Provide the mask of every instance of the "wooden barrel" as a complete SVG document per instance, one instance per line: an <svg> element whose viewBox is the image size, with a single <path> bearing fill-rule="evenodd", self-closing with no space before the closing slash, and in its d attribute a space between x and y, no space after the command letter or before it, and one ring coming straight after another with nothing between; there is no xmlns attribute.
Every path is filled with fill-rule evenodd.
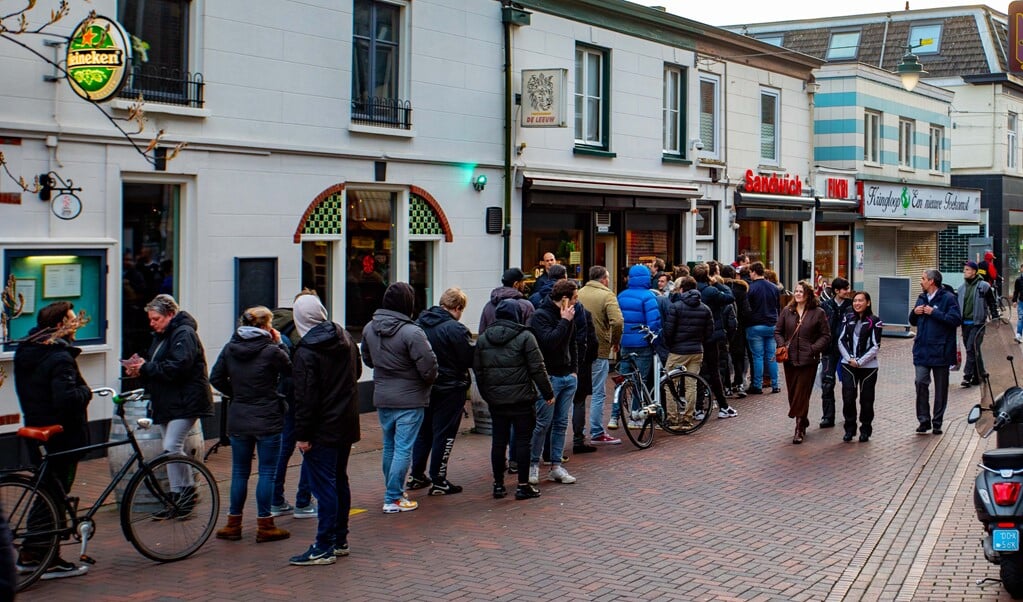
<svg viewBox="0 0 1023 602"><path fill-rule="evenodd" d="M473 412L474 426L472 430L476 433L489 435L492 434L492 420L488 405L482 398L475 381L474 381L470 389L470 399Z"/></svg>
<svg viewBox="0 0 1023 602"><path fill-rule="evenodd" d="M149 460L163 452L161 430L155 425L148 429L137 428L137 419L147 417L149 401L144 399L136 402L124 402L125 415L128 425L132 430L145 459ZM185 452L192 458L202 461L205 448L205 442L200 419L196 420L185 439ZM108 449L108 464L112 478L131 457L133 452L131 445L119 445ZM111 420L111 425L109 438L110 442L127 440L127 433L119 417L115 416ZM130 479L130 474L115 486L116 502L121 503L125 487ZM166 479L165 473L161 478Z"/></svg>

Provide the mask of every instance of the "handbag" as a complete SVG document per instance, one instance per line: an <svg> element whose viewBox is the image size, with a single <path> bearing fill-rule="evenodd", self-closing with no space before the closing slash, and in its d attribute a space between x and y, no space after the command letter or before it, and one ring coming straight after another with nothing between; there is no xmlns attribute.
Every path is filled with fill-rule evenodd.
<svg viewBox="0 0 1023 602"><path fill-rule="evenodd" d="M775 356L776 362L782 363L788 361L789 359L788 347L798 331L802 323L802 319L798 317L797 326L790 337L786 342L784 346L777 346Z"/></svg>

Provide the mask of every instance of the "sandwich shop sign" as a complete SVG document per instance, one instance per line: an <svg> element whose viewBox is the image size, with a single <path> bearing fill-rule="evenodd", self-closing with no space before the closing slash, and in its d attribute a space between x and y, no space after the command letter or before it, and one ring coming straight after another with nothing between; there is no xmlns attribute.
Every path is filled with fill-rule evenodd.
<svg viewBox="0 0 1023 602"><path fill-rule="evenodd" d="M128 68L131 63L131 47L127 33L119 23L101 16L90 16L78 24L68 43L66 57L66 66L70 88L81 98L96 102L103 102L113 97L121 90L128 74Z"/></svg>
<svg viewBox="0 0 1023 602"><path fill-rule="evenodd" d="M976 222L981 218L979 214L981 194L980 190L931 187L897 184L890 184L859 181L857 185L860 199L862 203L862 213L865 218L878 218L912 220L926 220Z"/></svg>

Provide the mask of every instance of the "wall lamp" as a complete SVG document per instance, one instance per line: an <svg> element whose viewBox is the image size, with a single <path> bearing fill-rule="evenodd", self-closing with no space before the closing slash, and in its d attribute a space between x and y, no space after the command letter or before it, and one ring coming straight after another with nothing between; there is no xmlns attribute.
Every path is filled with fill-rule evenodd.
<svg viewBox="0 0 1023 602"><path fill-rule="evenodd" d="M701 138L693 138L690 143L691 148L695 151L702 151L704 148L704 144Z"/></svg>
<svg viewBox="0 0 1023 602"><path fill-rule="evenodd" d="M480 174L473 179L472 184L473 188L478 192L483 191L486 185L488 180L486 174Z"/></svg>
<svg viewBox="0 0 1023 602"><path fill-rule="evenodd" d="M909 92L913 92L921 77L929 74L924 69L917 56L911 52L913 50L931 44L933 39L920 39L918 44L914 45L907 43L906 48L906 53L903 57L901 62L896 68L895 72L900 76L903 88Z"/></svg>

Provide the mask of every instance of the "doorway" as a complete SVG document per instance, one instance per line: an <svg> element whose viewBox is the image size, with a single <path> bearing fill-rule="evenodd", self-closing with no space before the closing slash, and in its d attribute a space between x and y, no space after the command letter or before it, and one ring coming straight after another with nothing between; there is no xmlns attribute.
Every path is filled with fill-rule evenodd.
<svg viewBox="0 0 1023 602"><path fill-rule="evenodd" d="M618 272L617 235L613 234L597 234L595 242L595 252L593 265L599 265L603 266L608 270L610 287L612 291L617 292ZM588 280L588 273L583 277Z"/></svg>

